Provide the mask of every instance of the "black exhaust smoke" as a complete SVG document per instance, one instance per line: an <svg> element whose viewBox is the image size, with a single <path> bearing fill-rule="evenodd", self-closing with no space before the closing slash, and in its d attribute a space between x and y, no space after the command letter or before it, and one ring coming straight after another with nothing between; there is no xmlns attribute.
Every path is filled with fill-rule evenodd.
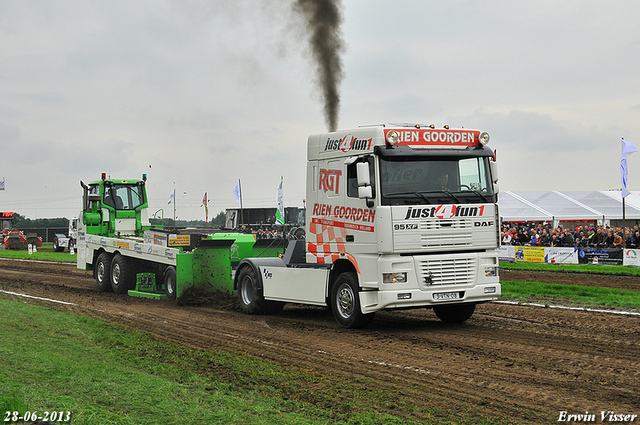
<svg viewBox="0 0 640 425"><path fill-rule="evenodd" d="M318 81L323 96L325 121L329 131L337 130L340 101L339 86L344 76L342 68L341 54L344 48L340 30L342 18L340 13L341 5L341 0L296 0L294 4L294 11L302 16L309 31L309 39L312 55L315 62Z"/></svg>

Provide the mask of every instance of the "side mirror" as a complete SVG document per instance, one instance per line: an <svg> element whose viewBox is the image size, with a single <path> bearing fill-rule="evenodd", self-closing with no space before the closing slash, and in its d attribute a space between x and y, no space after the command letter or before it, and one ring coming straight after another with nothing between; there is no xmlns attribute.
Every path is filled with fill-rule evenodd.
<svg viewBox="0 0 640 425"><path fill-rule="evenodd" d="M498 172L497 163L494 161L490 161L490 168L493 181L495 184L498 180Z"/></svg>
<svg viewBox="0 0 640 425"><path fill-rule="evenodd" d="M358 196L360 199L367 198L371 198L373 197L372 188L371 186L361 186L359 187L358 188Z"/></svg>
<svg viewBox="0 0 640 425"><path fill-rule="evenodd" d="M493 186L494 194L497 195L499 194L499 185L496 183L494 183Z"/></svg>
<svg viewBox="0 0 640 425"><path fill-rule="evenodd" d="M356 170L358 185L358 197L361 199L365 199L368 207L371 208L373 205L372 197L373 199L373 189L371 185L370 170L370 166L368 162L361 162L356 164Z"/></svg>
<svg viewBox="0 0 640 425"><path fill-rule="evenodd" d="M359 187L365 186L369 186L371 184L370 179L370 175L369 164L365 162L361 162L356 164L356 169L358 184Z"/></svg>

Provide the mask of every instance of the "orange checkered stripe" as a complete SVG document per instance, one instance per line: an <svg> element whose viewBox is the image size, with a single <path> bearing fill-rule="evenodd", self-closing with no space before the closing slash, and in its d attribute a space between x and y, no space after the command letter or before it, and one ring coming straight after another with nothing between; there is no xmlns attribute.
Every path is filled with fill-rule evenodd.
<svg viewBox="0 0 640 425"><path fill-rule="evenodd" d="M309 232L311 237L307 248L308 252L313 254L316 259L316 262L321 264L328 263L332 263L340 258L340 252L345 252L345 243L346 229L312 222L309 226Z"/></svg>
<svg viewBox="0 0 640 425"><path fill-rule="evenodd" d="M357 272L360 273L357 261L353 255L346 253L345 241L347 230L343 227L334 225L322 224L320 220L313 220L309 225L309 234L307 246L307 251L315 257L316 263L321 264L331 264L341 258L347 258L354 266Z"/></svg>

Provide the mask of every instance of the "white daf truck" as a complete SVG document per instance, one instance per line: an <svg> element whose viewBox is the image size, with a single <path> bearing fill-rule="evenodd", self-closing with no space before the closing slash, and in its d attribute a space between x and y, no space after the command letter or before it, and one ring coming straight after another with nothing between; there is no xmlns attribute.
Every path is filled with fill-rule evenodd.
<svg viewBox="0 0 640 425"><path fill-rule="evenodd" d="M367 326L377 311L388 309L432 308L443 322L461 323L471 317L477 304L498 299L501 293L496 248L500 245L497 176L494 152L486 146L490 135L477 130L442 128L418 125L380 125L311 136L308 140L306 212L306 240L292 240L282 258L247 258L240 262L234 277L234 285L242 311L249 314L261 314L280 310L284 303L330 306L337 322L346 329Z"/></svg>

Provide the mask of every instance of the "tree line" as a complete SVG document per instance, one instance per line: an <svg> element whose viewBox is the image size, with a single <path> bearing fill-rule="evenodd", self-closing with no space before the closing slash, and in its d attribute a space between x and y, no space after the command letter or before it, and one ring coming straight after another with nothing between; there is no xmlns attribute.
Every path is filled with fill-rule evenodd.
<svg viewBox="0 0 640 425"><path fill-rule="evenodd" d="M69 219L63 217L59 218L47 218L33 219L27 218L16 212L12 219L12 227L18 229L32 229L55 228L67 228L69 224ZM212 227L224 227L226 220L226 214L222 211L217 215L211 219L207 225L204 220L182 220L164 219L150 219L151 225L162 225L165 227L203 227L207 226Z"/></svg>

